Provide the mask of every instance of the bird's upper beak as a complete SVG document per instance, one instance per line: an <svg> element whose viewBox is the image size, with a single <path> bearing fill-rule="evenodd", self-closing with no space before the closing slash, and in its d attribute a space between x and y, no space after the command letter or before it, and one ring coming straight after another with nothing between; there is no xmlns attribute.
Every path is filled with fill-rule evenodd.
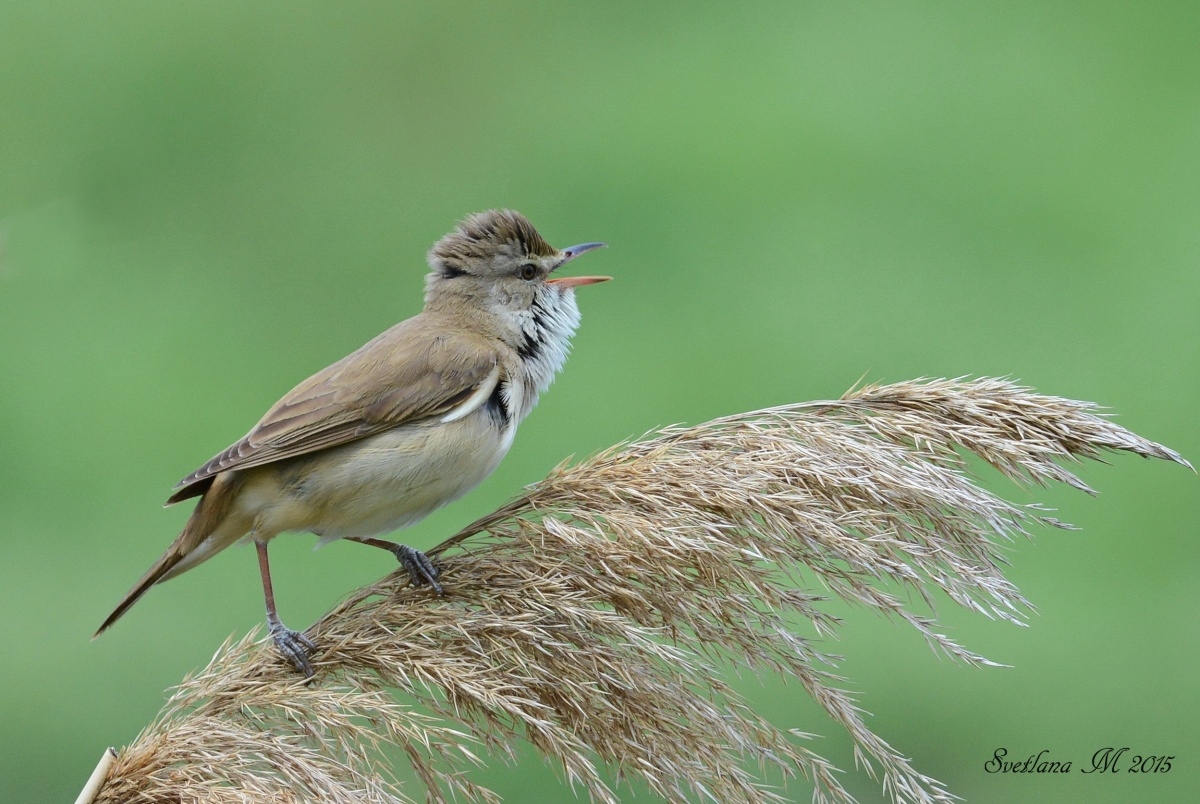
<svg viewBox="0 0 1200 804"><path fill-rule="evenodd" d="M612 277L604 276L583 276L581 277L562 277L548 280L547 283L563 290L579 286L609 281ZM558 268L582 254L588 251L605 246L605 243L597 242L590 242L569 247L562 250L563 258L553 270L557 270Z"/></svg>

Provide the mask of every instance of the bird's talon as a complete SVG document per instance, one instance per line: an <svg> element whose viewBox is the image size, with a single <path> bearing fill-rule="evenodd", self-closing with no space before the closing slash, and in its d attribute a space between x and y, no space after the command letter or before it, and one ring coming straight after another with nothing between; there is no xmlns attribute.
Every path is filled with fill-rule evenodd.
<svg viewBox="0 0 1200 804"><path fill-rule="evenodd" d="M414 585L428 584L439 597L445 592L437 579L440 572L430 559L422 552L406 545L398 545L395 553L398 560L409 572Z"/></svg>
<svg viewBox="0 0 1200 804"><path fill-rule="evenodd" d="M280 622L270 623L270 634L277 648L296 670L303 673L307 678L312 678L314 674L309 658L310 653L316 651L316 644L303 633L287 628Z"/></svg>

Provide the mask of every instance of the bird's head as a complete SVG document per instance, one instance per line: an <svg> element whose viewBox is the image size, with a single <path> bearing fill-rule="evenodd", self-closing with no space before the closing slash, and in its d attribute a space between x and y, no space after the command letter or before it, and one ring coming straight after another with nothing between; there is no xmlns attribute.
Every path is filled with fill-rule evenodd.
<svg viewBox="0 0 1200 804"><path fill-rule="evenodd" d="M606 281L611 277L595 276L550 278L552 273L580 254L605 245L601 243L586 243L559 250L548 244L524 216L512 210L491 210L469 216L434 245L427 256L431 270L426 283L426 307L469 304L497 313L524 314L541 304L556 309L563 303L574 307L573 288Z"/></svg>

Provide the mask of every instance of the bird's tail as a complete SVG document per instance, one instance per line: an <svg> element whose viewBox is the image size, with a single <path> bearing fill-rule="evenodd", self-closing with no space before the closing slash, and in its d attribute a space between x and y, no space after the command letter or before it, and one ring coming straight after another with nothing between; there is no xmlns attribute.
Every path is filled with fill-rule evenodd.
<svg viewBox="0 0 1200 804"><path fill-rule="evenodd" d="M175 549L169 549L142 577L108 616L94 634L93 638L97 637L115 622L155 584L162 580L168 571L174 567L182 557Z"/></svg>
<svg viewBox="0 0 1200 804"><path fill-rule="evenodd" d="M226 473L219 476L198 503L182 532L161 557L151 566L102 623L92 638L97 637L121 617L155 584L175 576L200 563L230 543L217 544L210 537L226 522L234 495L235 473Z"/></svg>

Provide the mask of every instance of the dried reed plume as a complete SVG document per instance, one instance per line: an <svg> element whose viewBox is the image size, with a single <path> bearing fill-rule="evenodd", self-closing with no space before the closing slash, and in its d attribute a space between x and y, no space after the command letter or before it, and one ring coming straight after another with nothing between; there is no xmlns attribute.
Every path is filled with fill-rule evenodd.
<svg viewBox="0 0 1200 804"><path fill-rule="evenodd" d="M838 401L790 405L662 431L552 472L548 478L437 548L448 594L440 600L399 572L358 591L308 631L319 646L316 681L307 686L266 643L245 639L222 646L207 669L183 682L156 721L119 755L98 802L390 802L411 800L389 772L388 749L399 747L426 788L417 798L498 801L466 774L487 752L510 758L522 738L560 766L567 781L601 803L619 800L597 771L600 764L641 779L663 799L759 802L786 800L749 770L756 765L806 777L817 801L851 801L828 762L801 745L802 732L786 732L753 712L723 680L726 663L792 676L853 737L856 755L896 802L948 802L954 797L871 731L815 642L792 632L796 614L827 638L838 625L805 582L906 621L950 656L974 665L988 662L939 633L936 619L910 611L897 591L912 590L928 602L934 589L985 615L1018 620L1029 605L1002 573L998 544L1039 521L1063 527L1036 507L1013 506L972 482L960 453L975 453L1012 480L1089 487L1055 461L1094 458L1109 449L1188 464L1180 455L1110 422L1090 403L1040 395L1000 379L918 381L857 389ZM397 689L422 708L396 700Z"/></svg>

